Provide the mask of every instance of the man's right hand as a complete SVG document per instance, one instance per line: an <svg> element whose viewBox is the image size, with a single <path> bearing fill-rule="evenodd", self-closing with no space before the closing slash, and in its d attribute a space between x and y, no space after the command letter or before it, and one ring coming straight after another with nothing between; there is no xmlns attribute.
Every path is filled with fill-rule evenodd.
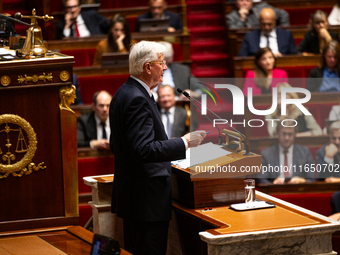
<svg viewBox="0 0 340 255"><path fill-rule="evenodd" d="M65 19L65 24L64 29L70 29L74 21L73 17L72 17L73 15L71 13L67 12L64 17Z"/></svg>
<svg viewBox="0 0 340 255"><path fill-rule="evenodd" d="M186 140L188 144L188 148L192 147L196 147L199 146L205 137L206 136L206 132L202 130L198 131L191 132L183 136Z"/></svg>
<svg viewBox="0 0 340 255"><path fill-rule="evenodd" d="M239 12L240 16L240 19L243 23L246 19L248 14L249 14L249 10L245 8L240 8L238 12Z"/></svg>
<svg viewBox="0 0 340 255"><path fill-rule="evenodd" d="M334 156L338 153L338 149L336 145L332 143L328 145L325 148L325 156L328 158L333 159Z"/></svg>
<svg viewBox="0 0 340 255"><path fill-rule="evenodd" d="M107 139L104 139L100 140L92 140L91 143L91 148L95 149L104 150L109 150L110 148L109 141Z"/></svg>

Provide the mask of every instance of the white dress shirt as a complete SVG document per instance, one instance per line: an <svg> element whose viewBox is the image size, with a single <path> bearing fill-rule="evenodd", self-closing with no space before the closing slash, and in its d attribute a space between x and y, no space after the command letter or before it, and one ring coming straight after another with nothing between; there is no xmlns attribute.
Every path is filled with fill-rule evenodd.
<svg viewBox="0 0 340 255"><path fill-rule="evenodd" d="M277 38L276 29L274 29L268 34L269 40L269 46L273 53L275 54L279 53L278 45L277 40ZM263 48L267 46L267 39L266 35L262 32L261 31L260 40L260 48Z"/></svg>
<svg viewBox="0 0 340 255"><path fill-rule="evenodd" d="M167 131L167 116L165 112L166 112L165 109L161 109L161 118L166 132L169 138L170 138ZM169 119L171 124L173 124L170 126L173 126L174 121L175 107L171 107L169 110Z"/></svg>
<svg viewBox="0 0 340 255"><path fill-rule="evenodd" d="M87 37L92 36L87 28L85 23L80 13L77 17L75 22L77 23L78 29L78 30L80 37ZM64 29L63 32L65 37L69 37L71 34L71 30L72 28L75 34L75 24L73 24L71 28L67 29ZM76 36L76 34L73 35Z"/></svg>

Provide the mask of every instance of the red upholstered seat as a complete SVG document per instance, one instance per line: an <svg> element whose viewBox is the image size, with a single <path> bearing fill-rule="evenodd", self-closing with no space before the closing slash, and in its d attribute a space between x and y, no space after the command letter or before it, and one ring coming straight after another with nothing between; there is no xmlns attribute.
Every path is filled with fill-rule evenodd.
<svg viewBox="0 0 340 255"><path fill-rule="evenodd" d="M129 74L124 74L120 75L105 75L101 76L85 77L78 77L78 79L80 91L82 98L84 104L92 104L93 96L93 94L97 91L102 90L106 90L113 95L115 94L115 93L122 84L126 81L129 76Z"/></svg>
<svg viewBox="0 0 340 255"><path fill-rule="evenodd" d="M59 51L63 54L71 56L74 56L75 62L74 67L80 67L91 66L93 65L94 57L96 50L95 48L92 48L88 49L81 49L63 50Z"/></svg>
<svg viewBox="0 0 340 255"><path fill-rule="evenodd" d="M286 8L285 10L289 13L290 23L291 26L296 25L306 25L310 22L309 21L311 14L318 10L320 10L324 11L328 15L332 9L332 7L307 7L305 8Z"/></svg>
<svg viewBox="0 0 340 255"><path fill-rule="evenodd" d="M333 193L315 193L311 194L289 194L271 195L273 196L288 202L302 207L318 213L325 216L329 216L331 213L331 209L330 202L332 194Z"/></svg>
<svg viewBox="0 0 340 255"><path fill-rule="evenodd" d="M78 159L78 188L79 194L82 193L90 193L91 191L91 187L85 184L84 185L83 177L99 175L114 174L114 158L113 156L112 157L108 157L86 158L82 158Z"/></svg>
<svg viewBox="0 0 340 255"><path fill-rule="evenodd" d="M90 218L91 218L92 214L92 207L88 204L80 204L79 207L79 225L83 227L84 227Z"/></svg>

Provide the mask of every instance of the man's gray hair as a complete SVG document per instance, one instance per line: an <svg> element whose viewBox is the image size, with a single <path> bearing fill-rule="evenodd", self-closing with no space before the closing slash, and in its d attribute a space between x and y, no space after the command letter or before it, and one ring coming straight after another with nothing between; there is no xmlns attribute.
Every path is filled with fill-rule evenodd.
<svg viewBox="0 0 340 255"><path fill-rule="evenodd" d="M332 135L333 130L339 130L340 128L340 121L337 121L333 122L330 126L330 135Z"/></svg>
<svg viewBox="0 0 340 255"><path fill-rule="evenodd" d="M156 42L144 41L140 41L132 46L129 56L129 71L131 75L135 76L139 76L143 71L144 64L150 62L157 61L160 56L160 55L164 55L165 48L166 47Z"/></svg>

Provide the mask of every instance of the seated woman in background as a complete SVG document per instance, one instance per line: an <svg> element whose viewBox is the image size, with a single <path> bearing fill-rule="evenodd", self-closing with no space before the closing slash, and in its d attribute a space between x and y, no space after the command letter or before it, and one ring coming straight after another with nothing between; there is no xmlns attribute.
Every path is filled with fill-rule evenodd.
<svg viewBox="0 0 340 255"><path fill-rule="evenodd" d="M131 40L131 36L128 23L125 17L119 14L116 14L111 21L110 31L106 38L98 43L94 59L94 65L101 65L101 59L103 53L114 52L128 52L130 48Z"/></svg>
<svg viewBox="0 0 340 255"><path fill-rule="evenodd" d="M285 119L293 119L297 121L298 131L295 136L309 136L314 135L312 136L322 135L322 131L321 128L312 115L306 115L294 104L286 104L286 115L281 115L281 87L286 87L288 88L292 86L287 83L281 83L277 85L278 98L277 103L278 105L276 111L270 115L266 115L265 119L277 119L280 121L267 121L267 129L270 136L276 136L276 127L278 123ZM285 94L287 99L297 99L300 97L295 93L290 93Z"/></svg>
<svg viewBox="0 0 340 255"><path fill-rule="evenodd" d="M328 43L325 46L322 53L320 67L317 67L311 70L309 77L307 81L307 89L312 92L340 91L340 82L339 78L340 68L339 62L340 56L340 50L339 43L333 40Z"/></svg>
<svg viewBox="0 0 340 255"><path fill-rule="evenodd" d="M254 71L249 70L246 75L244 84L243 89L244 96L248 94L248 88L252 88L253 95L260 95L266 93L271 93L274 86L275 88L277 84L281 82L288 82L288 78L287 73L283 70L275 68L275 59L274 55L269 47L264 47L266 48L261 48L256 52L254 61L255 63L255 67Z"/></svg>
<svg viewBox="0 0 340 255"><path fill-rule="evenodd" d="M336 0L336 4L334 5L332 10L328 17L328 21L330 25L340 25L340 0Z"/></svg>
<svg viewBox="0 0 340 255"><path fill-rule="evenodd" d="M304 39L300 43L296 49L297 53L305 55L318 54L322 53L322 50L326 44L332 40L339 41L339 37L338 33L328 30L327 14L320 10L318 10L311 15L309 27L310 29L305 35Z"/></svg>

